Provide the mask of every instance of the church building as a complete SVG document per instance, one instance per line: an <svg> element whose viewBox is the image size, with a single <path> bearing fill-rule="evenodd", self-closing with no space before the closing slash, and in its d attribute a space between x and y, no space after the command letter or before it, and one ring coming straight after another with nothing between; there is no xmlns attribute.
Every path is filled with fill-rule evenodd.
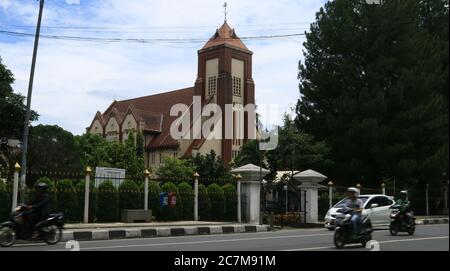
<svg viewBox="0 0 450 271"><path fill-rule="evenodd" d="M235 111L232 115L232 129L227 129L225 117L216 125L221 126L222 139L211 139L202 135L183 138L175 138L171 132L171 127L182 118L188 117L191 128L197 120L203 124L209 119L203 115L195 120L194 105L195 96L200 101L202 108L209 104L217 104L225 114L225 107L229 105L239 108L255 104L255 87L252 75L252 53L237 35L235 31L225 22L198 52L198 75L194 86L186 88L148 96L113 102L103 113L97 112L90 125L87 129L88 133L101 135L108 141L125 141L131 133L142 133L145 146L145 167L155 169L164 163L164 157L188 158L194 156L198 153L207 154L214 150L223 160L226 166L236 157L242 145L247 141L255 137L256 128L250 128L255 121L248 113L242 115L241 121L236 121ZM172 107L177 104L186 104L186 112L177 116L171 115ZM225 135L232 130L231 138Z"/></svg>

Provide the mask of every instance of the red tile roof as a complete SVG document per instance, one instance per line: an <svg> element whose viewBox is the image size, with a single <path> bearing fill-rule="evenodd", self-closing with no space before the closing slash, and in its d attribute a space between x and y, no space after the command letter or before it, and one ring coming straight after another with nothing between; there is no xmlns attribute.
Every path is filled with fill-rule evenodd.
<svg viewBox="0 0 450 271"><path fill-rule="evenodd" d="M116 116L120 124L126 116L130 109L137 121L143 120L145 124L144 131L153 132L158 133L148 145L147 148L173 148L178 146L179 142L170 136L170 126L178 117L170 117L170 111L173 105L178 104L184 104L188 106L192 105L192 100L194 93L194 87L153 95L128 100L118 101L114 101L106 111L102 114L101 118L107 120L112 115Z"/></svg>

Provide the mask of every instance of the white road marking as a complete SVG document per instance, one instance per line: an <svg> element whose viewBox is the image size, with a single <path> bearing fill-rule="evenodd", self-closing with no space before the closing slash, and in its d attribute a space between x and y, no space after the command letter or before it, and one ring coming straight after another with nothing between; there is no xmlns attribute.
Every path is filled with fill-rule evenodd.
<svg viewBox="0 0 450 271"><path fill-rule="evenodd" d="M237 242L247 241L268 240L278 239L301 238L309 237L324 236L331 236L331 234L322 234L300 235L279 236L269 237L256 238L234 239L213 240L205 241L183 242L166 243L156 244L145 244L127 245L115 246L93 247L81 248L81 250L88 250L107 249L122 248L145 247L171 246L176 245L182 245L201 244L214 243ZM53 251L65 251L60 249L58 250L50 250Z"/></svg>
<svg viewBox="0 0 450 271"><path fill-rule="evenodd" d="M386 241L378 241L379 244L391 243L406 242L422 241L429 240L449 239L449 236L441 236L439 237L420 238L410 239L401 239ZM305 248L286 250L282 250L285 251L299 251L318 250L329 249L333 249L336 247L315 247L311 248Z"/></svg>

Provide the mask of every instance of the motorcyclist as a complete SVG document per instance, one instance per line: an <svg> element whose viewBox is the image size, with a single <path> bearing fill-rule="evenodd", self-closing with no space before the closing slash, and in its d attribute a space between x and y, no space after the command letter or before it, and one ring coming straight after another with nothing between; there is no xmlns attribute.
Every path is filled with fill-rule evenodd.
<svg viewBox="0 0 450 271"><path fill-rule="evenodd" d="M410 202L408 199L408 192L406 191L401 191L400 194L400 198L397 200L396 205L398 205L400 209L399 208L400 213L403 218L403 223L406 223L404 224L409 225L410 221L410 217L409 213L410 209Z"/></svg>
<svg viewBox="0 0 450 271"><path fill-rule="evenodd" d="M363 209L364 203L361 199L358 198L359 194L359 189L352 187L351 187L347 189L348 197L347 201L345 203L345 207L349 208L353 210L353 212L351 220L353 227L353 238L357 237L360 231L361 217Z"/></svg>
<svg viewBox="0 0 450 271"><path fill-rule="evenodd" d="M29 231L34 230L34 226L39 222L49 217L49 198L47 193L48 189L48 185L44 183L36 183L34 186L35 193L35 197L31 203L26 206L27 212L26 211L27 224ZM36 233L34 233L33 238L37 238Z"/></svg>

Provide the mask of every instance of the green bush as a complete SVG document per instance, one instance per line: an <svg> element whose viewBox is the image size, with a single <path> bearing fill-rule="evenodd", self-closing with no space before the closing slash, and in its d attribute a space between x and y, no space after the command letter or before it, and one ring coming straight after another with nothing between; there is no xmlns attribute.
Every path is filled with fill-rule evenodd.
<svg viewBox="0 0 450 271"><path fill-rule="evenodd" d="M97 194L97 209L96 216L99 222L117 222L119 215L119 196L117 190L113 185L111 181L103 181L99 186Z"/></svg>
<svg viewBox="0 0 450 271"><path fill-rule="evenodd" d="M48 193L49 199L49 212L52 213L59 212L58 208L57 199L57 190L54 181L53 181L47 177L41 177L35 182L38 183L44 183L48 185L49 187ZM29 194L28 198L30 201L34 201L35 197L35 193L34 189L30 189L32 190L29 190Z"/></svg>
<svg viewBox="0 0 450 271"><path fill-rule="evenodd" d="M7 185L2 181L0 181L0 223L7 220L8 219L11 212L11 194L7 189Z"/></svg>
<svg viewBox="0 0 450 271"><path fill-rule="evenodd" d="M179 195L177 187L174 183L170 182L166 182L162 187L161 186L162 192L172 193L176 193L176 205L174 208L168 207L163 207L162 209L161 216L163 220L168 221L177 221L182 219L183 213L183 206L182 197Z"/></svg>
<svg viewBox="0 0 450 271"><path fill-rule="evenodd" d="M125 180L119 187L119 210L120 212L125 209L141 209L143 208L143 204L141 204L141 197L139 189L139 186L133 181L129 180Z"/></svg>
<svg viewBox="0 0 450 271"><path fill-rule="evenodd" d="M224 220L225 208L225 201L224 190L218 185L214 183L208 186L207 191L210 198L211 204L211 219L215 221L220 221Z"/></svg>
<svg viewBox="0 0 450 271"><path fill-rule="evenodd" d="M211 202L208 194L207 189L203 184L200 184L198 190L199 188L199 219L205 221L212 219L211 218Z"/></svg>
<svg viewBox="0 0 450 271"><path fill-rule="evenodd" d="M78 200L74 185L71 180L60 180L57 185L57 207L58 211L63 212L66 221L77 222L82 220L82 217L77 216L78 214Z"/></svg>
<svg viewBox="0 0 450 271"><path fill-rule="evenodd" d="M237 219L237 194L236 187L231 184L227 184L223 186L223 188L225 196L225 212L224 216L225 220L230 221L236 221Z"/></svg>
<svg viewBox="0 0 450 271"><path fill-rule="evenodd" d="M191 185L186 182L184 182L178 185L178 191L180 196L181 196L183 203L183 220L193 220L194 218L194 192L191 186Z"/></svg>
<svg viewBox="0 0 450 271"><path fill-rule="evenodd" d="M90 182L89 203L89 223L94 223L95 221L95 216L97 208L97 193L93 181ZM78 209L77 213L83 220L84 218L84 212L85 190L85 180L81 180L83 181L78 182L75 188L77 192L78 204Z"/></svg>

